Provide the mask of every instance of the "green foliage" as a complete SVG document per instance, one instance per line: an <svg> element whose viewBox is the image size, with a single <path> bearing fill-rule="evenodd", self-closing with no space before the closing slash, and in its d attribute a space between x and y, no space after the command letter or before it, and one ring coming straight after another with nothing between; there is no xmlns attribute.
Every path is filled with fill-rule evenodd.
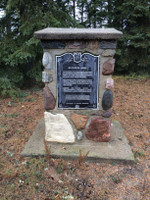
<svg viewBox="0 0 150 200"><path fill-rule="evenodd" d="M25 1L15 0L3 0L0 4L0 9L5 10L5 16L0 19L0 47L1 45L0 54L0 74L1 82L4 83L0 87L0 91L2 96L16 96L19 94L19 90L14 88L18 87L22 87L26 83L33 82L41 82L41 75L42 67L41 63L42 53L42 49L39 40L36 40L33 36L34 31L47 27L67 27L75 25L75 21L72 17L68 15L67 11L68 7L67 1L63 3L60 0L60 6L57 1L41 0L35 1L23 0ZM5 90L4 85L7 80L8 86ZM8 77L5 79L2 77Z"/></svg>
<svg viewBox="0 0 150 200"><path fill-rule="evenodd" d="M108 13L111 19L113 20L107 25L119 29L124 33L124 37L118 42L118 48L116 56L117 61L116 68L116 72L119 73L123 73L130 74L128 73L145 74L150 73L150 26L149 28L150 20L150 5L147 0L142 1L138 1L134 0L126 1L115 0L113 4L114 5L114 9L112 9L110 13Z"/></svg>
<svg viewBox="0 0 150 200"><path fill-rule="evenodd" d="M15 118L19 116L21 114L17 113L12 113L8 115L8 118Z"/></svg>
<svg viewBox="0 0 150 200"><path fill-rule="evenodd" d="M122 39L118 43L116 58L116 73L131 74L150 74L150 11L150 3L146 0L141 1L131 0L109 0L111 1L97 0L92 1L84 0L62 0L39 0L35 1L25 0L0 0L0 10L5 10L5 15L0 20L0 81L2 84L0 87L0 95L5 96L15 96L20 95L17 87L19 88L23 87L26 83L36 83L41 81L41 75L42 67L41 63L42 53L42 49L39 40L36 40L33 36L33 32L47 27L100 27L105 26L117 28L119 30L123 31L124 35Z"/></svg>
<svg viewBox="0 0 150 200"><path fill-rule="evenodd" d="M123 178L124 178L125 175L124 174L118 175L120 174L114 174L112 177L113 182L117 184L121 183Z"/></svg>
<svg viewBox="0 0 150 200"><path fill-rule="evenodd" d="M106 1L102 0L95 0L91 1L85 0L78 0L77 2L77 6L79 11L79 15L78 17L81 24L82 25L86 27L94 27L94 28L98 27L102 27L103 23L104 25L104 20L106 19L105 8Z"/></svg>
<svg viewBox="0 0 150 200"><path fill-rule="evenodd" d="M10 79L6 78L0 78L0 96L3 97L9 97L18 98L22 96L22 93L20 89L15 87L14 86L10 81Z"/></svg>
<svg viewBox="0 0 150 200"><path fill-rule="evenodd" d="M134 151L134 156L135 158L143 156L144 158L146 156L144 152L145 151Z"/></svg>
<svg viewBox="0 0 150 200"><path fill-rule="evenodd" d="M146 0L141 1L131 0L108 0L110 1L99 0L89 1L85 0L81 1L82 0L77 0L77 3L79 11L79 18L82 25L86 27L100 27L104 26L109 27L113 27L123 32L123 38L118 41L117 51L116 56L116 62L115 73L124 74L128 74L133 73L137 75L142 74L150 74L150 25L149 27L150 21L150 2Z"/></svg>

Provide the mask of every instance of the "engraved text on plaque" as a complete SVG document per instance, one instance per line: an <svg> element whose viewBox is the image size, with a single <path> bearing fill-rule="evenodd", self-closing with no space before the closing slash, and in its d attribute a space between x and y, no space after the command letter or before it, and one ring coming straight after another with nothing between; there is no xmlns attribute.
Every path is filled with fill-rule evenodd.
<svg viewBox="0 0 150 200"><path fill-rule="evenodd" d="M91 54L87 53L82 54L80 53L67 53L56 57L57 69L57 96L58 108L73 109L96 109L98 105L98 82L99 60L99 56L95 56Z"/></svg>

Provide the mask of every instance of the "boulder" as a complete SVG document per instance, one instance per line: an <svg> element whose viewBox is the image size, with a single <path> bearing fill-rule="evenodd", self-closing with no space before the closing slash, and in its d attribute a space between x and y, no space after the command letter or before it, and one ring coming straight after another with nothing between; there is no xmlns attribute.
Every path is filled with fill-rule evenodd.
<svg viewBox="0 0 150 200"><path fill-rule="evenodd" d="M46 131L45 140L48 141L62 143L73 143L75 142L75 138L71 124L69 122L66 117L62 114L58 114L54 115L48 112L46 112L44 113L45 125L45 133Z"/></svg>
<svg viewBox="0 0 150 200"><path fill-rule="evenodd" d="M102 73L104 75L112 75L114 71L114 69L115 59L112 58L108 60L103 64L103 68Z"/></svg>
<svg viewBox="0 0 150 200"><path fill-rule="evenodd" d="M48 86L45 86L43 90L44 94L44 104L45 110L50 110L54 109L56 104L56 100L52 93L51 92Z"/></svg>
<svg viewBox="0 0 150 200"><path fill-rule="evenodd" d="M110 120L102 119L98 117L96 117L92 119L85 133L85 134L87 138L87 139L92 140L98 142L106 142L110 141L110 128L111 124Z"/></svg>

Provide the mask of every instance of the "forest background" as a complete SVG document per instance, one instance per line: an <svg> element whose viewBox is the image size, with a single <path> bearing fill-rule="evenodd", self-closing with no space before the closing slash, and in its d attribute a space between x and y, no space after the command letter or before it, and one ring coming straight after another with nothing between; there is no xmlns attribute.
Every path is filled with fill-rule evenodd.
<svg viewBox="0 0 150 200"><path fill-rule="evenodd" d="M139 75L150 76L150 1L146 0L68 0L1 0L0 3L0 11L4 11L4 15L0 19L0 96L7 97L5 96L18 97L23 94L20 89L26 86L31 86L34 84L41 83L41 75L42 67L41 60L43 51L39 40L34 39L33 32L48 27L77 27L96 28L113 27L123 32L123 38L118 41L116 53L116 64L115 73L125 75Z"/></svg>

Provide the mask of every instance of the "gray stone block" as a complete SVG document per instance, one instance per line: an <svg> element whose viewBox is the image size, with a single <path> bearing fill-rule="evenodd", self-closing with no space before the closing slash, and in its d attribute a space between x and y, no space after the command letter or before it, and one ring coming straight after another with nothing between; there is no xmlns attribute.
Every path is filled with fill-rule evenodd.
<svg viewBox="0 0 150 200"><path fill-rule="evenodd" d="M103 110L108 110L112 107L113 103L113 92L111 91L105 91L103 97L102 102L102 106Z"/></svg>
<svg viewBox="0 0 150 200"><path fill-rule="evenodd" d="M41 40L41 45L43 49L64 49L65 47L65 43L61 41L53 41L45 40Z"/></svg>
<svg viewBox="0 0 150 200"><path fill-rule="evenodd" d="M48 83L52 81L53 80L52 77L48 72L44 71L42 73L42 82L44 83Z"/></svg>
<svg viewBox="0 0 150 200"><path fill-rule="evenodd" d="M104 40L106 41L101 41L99 44L99 48L106 49L115 49L117 45L117 42L114 40L109 40L111 41L108 40Z"/></svg>

